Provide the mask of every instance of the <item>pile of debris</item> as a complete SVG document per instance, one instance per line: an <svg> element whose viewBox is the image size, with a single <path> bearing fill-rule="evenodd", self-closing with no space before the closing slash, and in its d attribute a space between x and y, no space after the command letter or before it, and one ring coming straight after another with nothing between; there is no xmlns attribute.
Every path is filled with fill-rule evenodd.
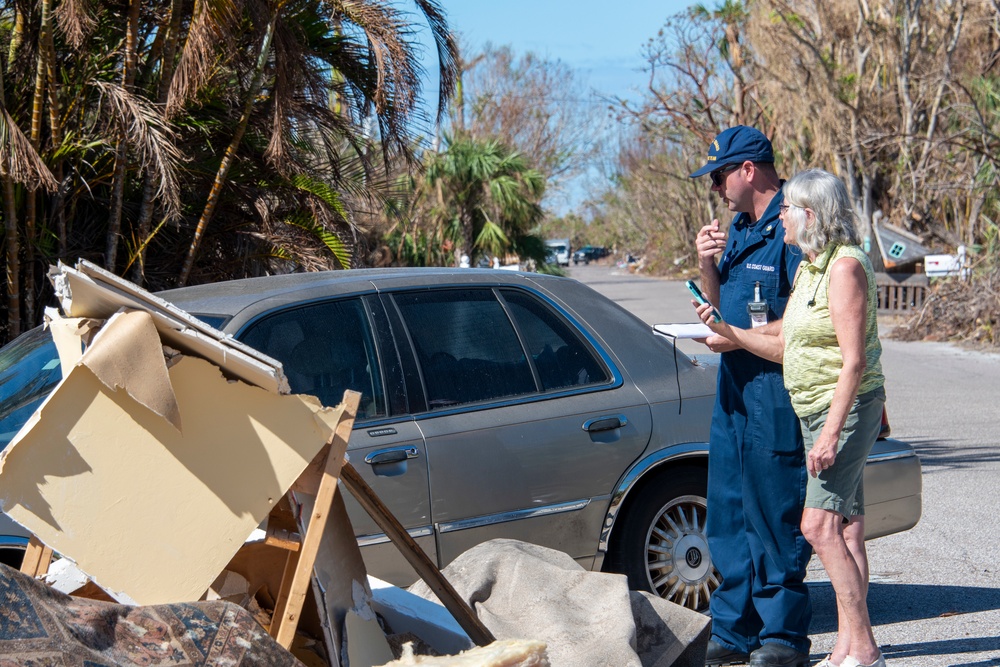
<svg viewBox="0 0 1000 667"><path fill-rule="evenodd" d="M889 334L890 338L902 340L952 341L979 348L1000 348L1000 269L989 273L978 273L968 280L950 279L938 281L929 290L922 308L901 324L897 325Z"/></svg>
<svg viewBox="0 0 1000 667"><path fill-rule="evenodd" d="M33 534L20 573L0 565L0 653L3 664L39 664L56 655L64 665L206 664L343 666L422 665L501 667L601 667L608 664L658 667L702 665L708 638L708 618L651 595L628 590L624 576L587 572L566 554L508 539L477 545L440 572L356 472L345 456L360 395L348 390L341 405L327 408L312 396L291 394L280 363L238 342L157 297L87 262L72 268L60 265L51 274L62 309L46 312L64 377L0 457L0 501L3 511ZM369 579L342 498L343 488L351 492L422 578L412 593Z"/></svg>

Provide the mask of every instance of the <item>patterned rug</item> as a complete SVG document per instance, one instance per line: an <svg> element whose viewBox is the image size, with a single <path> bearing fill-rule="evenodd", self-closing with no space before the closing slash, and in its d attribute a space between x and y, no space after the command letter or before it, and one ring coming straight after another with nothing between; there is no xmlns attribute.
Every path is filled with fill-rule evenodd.
<svg viewBox="0 0 1000 667"><path fill-rule="evenodd" d="M229 602L199 602L135 607L69 597L0 563L0 667L61 667L176 666L180 665L290 667L303 664L272 639L247 611Z"/></svg>

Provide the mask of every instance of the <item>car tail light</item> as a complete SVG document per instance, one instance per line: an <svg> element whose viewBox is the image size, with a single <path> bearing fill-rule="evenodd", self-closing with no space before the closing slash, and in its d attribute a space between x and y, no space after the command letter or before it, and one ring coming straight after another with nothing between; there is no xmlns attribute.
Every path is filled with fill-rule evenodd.
<svg viewBox="0 0 1000 667"><path fill-rule="evenodd" d="M877 439L884 439L889 437L891 433L891 429L887 415L887 411L883 405L880 431Z"/></svg>

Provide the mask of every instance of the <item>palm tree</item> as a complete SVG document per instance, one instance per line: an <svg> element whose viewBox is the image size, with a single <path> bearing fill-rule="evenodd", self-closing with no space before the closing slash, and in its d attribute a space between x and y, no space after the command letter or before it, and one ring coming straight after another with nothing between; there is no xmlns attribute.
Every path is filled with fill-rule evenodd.
<svg viewBox="0 0 1000 667"><path fill-rule="evenodd" d="M43 296L45 267L59 259L71 262L82 256L120 274L137 265L132 275L154 290L178 284L284 271L357 265L367 242L362 228L368 212L381 206L395 164L414 164L414 136L424 120L418 101L420 73L409 17L388 0L204 0L149 3L136 0L94 3L42 0L39 12L26 0L0 2L0 44L7 46L8 64L0 89L11 102L0 121L7 161L0 166L6 289L0 315L8 324L0 340L18 332L25 317L32 326L38 318L27 311L21 292L35 281L30 296ZM436 38L441 72L441 109L454 85L456 48L437 0L413 0ZM57 175L25 171L24 163L34 154ZM42 184L53 191L28 196Z"/></svg>
<svg viewBox="0 0 1000 667"><path fill-rule="evenodd" d="M530 167L524 157L494 139L484 140L467 137L459 137L453 140L446 138L447 149L441 153L430 155L426 160L426 176L427 190L436 200L432 206L433 218L444 231L444 237L453 242L456 261L465 253L474 262L481 256L502 256L511 252L543 262L544 254L541 244L533 242L530 232L541 220L543 213L539 203L544 191L545 179L540 172Z"/></svg>
<svg viewBox="0 0 1000 667"><path fill-rule="evenodd" d="M312 0L287 0L267 6L269 20L260 36L244 104L211 185L208 198L198 219L179 279L180 285L188 282L206 230L219 205L220 196L248 128L269 139L260 158L281 177L306 173L311 166L326 165L335 176L338 163L350 158L344 154L345 144L357 157L367 158L369 144L358 130L372 120L378 127L378 144L389 161L397 155L409 161L411 144L407 121L416 108L420 74L415 52L404 36L409 28L402 14L389 3L374 0L330 3L318 17ZM434 0L417 0L417 5L429 23L438 45L442 82L440 111L445 103L455 77L457 47L447 30L441 10ZM187 92L180 86L172 90L168 108ZM306 149L294 141L305 134L311 137ZM349 218L342 221L350 229Z"/></svg>

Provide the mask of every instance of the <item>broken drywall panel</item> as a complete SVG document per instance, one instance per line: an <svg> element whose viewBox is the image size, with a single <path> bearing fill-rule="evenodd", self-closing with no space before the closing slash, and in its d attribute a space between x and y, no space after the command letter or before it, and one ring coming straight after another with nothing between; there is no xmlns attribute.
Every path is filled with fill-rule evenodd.
<svg viewBox="0 0 1000 667"><path fill-rule="evenodd" d="M45 310L45 325L48 329L58 352L61 368L67 369L77 364L82 356L85 342L89 342L93 334L103 325L104 321L91 318L63 318L56 309L48 306Z"/></svg>
<svg viewBox="0 0 1000 667"><path fill-rule="evenodd" d="M197 357L180 356L168 370L183 425L183 433L121 391L112 391L85 365L74 366L35 414L31 427L22 430L0 458L0 499L5 512L56 551L72 558L78 566L118 599L130 599L142 605L197 600L312 459L331 438L343 409L322 407L314 397L277 394L225 378L217 367Z"/></svg>
<svg viewBox="0 0 1000 667"><path fill-rule="evenodd" d="M473 642L447 609L439 603L425 599L410 592L369 575L368 582L372 595L371 606L374 611L385 620L393 634L414 634L438 653L443 654L455 654L474 647Z"/></svg>
<svg viewBox="0 0 1000 667"><path fill-rule="evenodd" d="M348 612L345 620L346 650L348 658L346 664L352 667L376 667L392 661L395 657L377 620L374 615L369 613L368 617L364 617L352 610Z"/></svg>
<svg viewBox="0 0 1000 667"><path fill-rule="evenodd" d="M68 558L60 558L53 561L42 578L51 588L66 594L70 594L84 586L89 581L89 577Z"/></svg>
<svg viewBox="0 0 1000 667"><path fill-rule="evenodd" d="M42 576L42 580L51 588L62 593L76 597L109 602L116 602L110 595L96 584L68 558L62 557L55 560L51 563L46 573Z"/></svg>
<svg viewBox="0 0 1000 667"><path fill-rule="evenodd" d="M87 366L102 383L112 390L122 388L136 401L180 430L181 426L179 409L169 377L161 343L151 316L148 312L140 310L125 310L114 314L96 334L93 343L82 356L79 363Z"/></svg>
<svg viewBox="0 0 1000 667"><path fill-rule="evenodd" d="M226 338L225 334L181 309L134 284L86 260L80 259L74 268L61 263L51 269L49 275L64 312L68 317L90 317L107 319L124 305L135 308L161 312L169 315L188 326L220 341Z"/></svg>
<svg viewBox="0 0 1000 667"><path fill-rule="evenodd" d="M49 276L66 317L83 317L107 319L124 307L145 310L151 313L156 327L164 343L185 353L195 355L209 360L237 379L280 393L289 393L288 384L280 362L238 341L151 293L82 259L75 268L60 263L50 271Z"/></svg>

